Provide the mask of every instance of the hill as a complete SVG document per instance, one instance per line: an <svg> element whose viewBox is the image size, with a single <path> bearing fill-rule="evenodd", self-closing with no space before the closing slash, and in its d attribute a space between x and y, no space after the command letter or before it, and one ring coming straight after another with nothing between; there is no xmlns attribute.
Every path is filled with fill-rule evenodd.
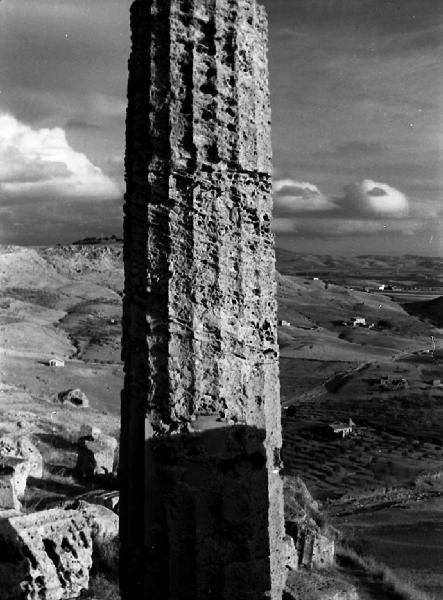
<svg viewBox="0 0 443 600"><path fill-rule="evenodd" d="M428 321L438 327L443 327L443 295L435 299L427 301L406 303L403 305L405 309L409 314L420 317L420 318Z"/></svg>

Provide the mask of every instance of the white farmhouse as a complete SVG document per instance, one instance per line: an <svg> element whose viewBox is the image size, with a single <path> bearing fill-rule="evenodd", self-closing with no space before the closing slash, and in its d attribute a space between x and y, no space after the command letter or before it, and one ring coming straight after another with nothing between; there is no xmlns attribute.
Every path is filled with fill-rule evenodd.
<svg viewBox="0 0 443 600"><path fill-rule="evenodd" d="M351 318L350 323L353 327L360 326L366 326L366 320L364 317L360 317L356 316Z"/></svg>
<svg viewBox="0 0 443 600"><path fill-rule="evenodd" d="M63 367L65 366L65 362L63 360L54 358L49 360L49 366L52 367Z"/></svg>

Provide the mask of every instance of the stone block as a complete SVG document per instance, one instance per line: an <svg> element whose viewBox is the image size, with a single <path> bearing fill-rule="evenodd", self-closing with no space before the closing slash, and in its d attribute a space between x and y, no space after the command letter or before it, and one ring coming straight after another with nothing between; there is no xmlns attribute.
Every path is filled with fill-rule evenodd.
<svg viewBox="0 0 443 600"><path fill-rule="evenodd" d="M277 521L273 536L281 535L278 559L274 564L271 556L278 551L270 545L270 509L265 435L263 431L240 425L185 435L156 437L150 444L150 464L155 466L155 495L147 499L147 512L159 539L153 546L146 563L147 569L146 576L152 587L152 598L194 599L211 597L215 599L246 600L265 597L285 567L282 531ZM163 571L175 574L167 581L160 578Z"/></svg>
<svg viewBox="0 0 443 600"><path fill-rule="evenodd" d="M297 570L298 566L298 558L295 545L294 539L290 535L286 535L284 539L283 556L286 568L289 570Z"/></svg>
<svg viewBox="0 0 443 600"><path fill-rule="evenodd" d="M32 514L0 519L0 547L2 559L0 566L0 587L2 600L70 600L79 596L82 591L88 588L90 571L92 564L92 539L87 521L80 511L57 509L52 509Z"/></svg>
<svg viewBox="0 0 443 600"><path fill-rule="evenodd" d="M29 475L36 478L43 478L43 459L40 452L36 446L27 435L5 435L0 438L0 457L5 456L9 456L26 459L30 465Z"/></svg>
<svg viewBox="0 0 443 600"><path fill-rule="evenodd" d="M335 563L335 541L322 534L316 536L313 547L312 558L312 568L319 570L331 568Z"/></svg>
<svg viewBox="0 0 443 600"><path fill-rule="evenodd" d="M114 466L115 452L118 444L116 439L110 436L102 434L94 437L90 436L80 438L78 444L78 451L76 471L80 477L89 478L106 475L112 475Z"/></svg>
<svg viewBox="0 0 443 600"><path fill-rule="evenodd" d="M104 506L108 509L113 511L114 513L118 514L119 510L119 492L116 490L109 491L101 490L95 490L91 492L88 492L80 497L80 499L90 503Z"/></svg>
<svg viewBox="0 0 443 600"><path fill-rule="evenodd" d="M57 397L59 402L63 404L68 404L75 407L86 408L89 406L89 401L86 395L78 388L70 389L59 393Z"/></svg>
<svg viewBox="0 0 443 600"><path fill-rule="evenodd" d="M6 510L11 509L21 511L21 505L17 496L17 492L14 477L14 472L12 468L8 469L4 469L0 473L0 510Z"/></svg>
<svg viewBox="0 0 443 600"><path fill-rule="evenodd" d="M23 497L26 489L27 478L28 478L30 471L30 463L25 459L19 458L12 456L0 456L0 475L7 477L11 476L16 494L18 498Z"/></svg>

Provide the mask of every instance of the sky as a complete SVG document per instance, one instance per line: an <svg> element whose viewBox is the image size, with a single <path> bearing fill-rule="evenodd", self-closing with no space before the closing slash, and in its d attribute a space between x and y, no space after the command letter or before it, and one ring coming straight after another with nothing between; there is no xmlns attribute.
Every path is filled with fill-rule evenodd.
<svg viewBox="0 0 443 600"><path fill-rule="evenodd" d="M270 29L269 61L273 119L274 177L274 229L278 246L298 252L325 254L421 254L443 256L443 2L439 0L262 0L268 10ZM41 245L67 242L92 235L121 234L122 218L123 166L130 0L0 0L0 243Z"/></svg>

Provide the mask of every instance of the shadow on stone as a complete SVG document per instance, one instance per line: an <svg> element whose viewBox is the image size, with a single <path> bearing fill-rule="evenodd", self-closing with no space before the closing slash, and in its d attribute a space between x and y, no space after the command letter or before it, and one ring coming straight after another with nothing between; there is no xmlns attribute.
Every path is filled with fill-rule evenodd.
<svg viewBox="0 0 443 600"><path fill-rule="evenodd" d="M193 433L155 437L146 443L146 485L145 528L138 522L138 530L141 536L146 535L146 552L143 569L139 570L122 561L122 571L133 570L130 585L140 585L140 572L145 573L144 592L154 599L198 600L210 599L255 600L266 597L275 598L271 590L281 589L283 576L277 559L274 565L270 555L278 555L275 535L279 533L278 521L280 514L275 514L276 524L272 523L271 499L280 493L281 480L267 456L265 431L244 424ZM129 507L126 497L121 506L125 522L134 512L134 506Z"/></svg>
<svg viewBox="0 0 443 600"><path fill-rule="evenodd" d="M52 480L48 480L31 477L29 477L27 482L29 486L37 489L51 492L55 494L68 495L73 495L78 494L80 489L84 489L80 485L75 483L69 482L60 482Z"/></svg>

